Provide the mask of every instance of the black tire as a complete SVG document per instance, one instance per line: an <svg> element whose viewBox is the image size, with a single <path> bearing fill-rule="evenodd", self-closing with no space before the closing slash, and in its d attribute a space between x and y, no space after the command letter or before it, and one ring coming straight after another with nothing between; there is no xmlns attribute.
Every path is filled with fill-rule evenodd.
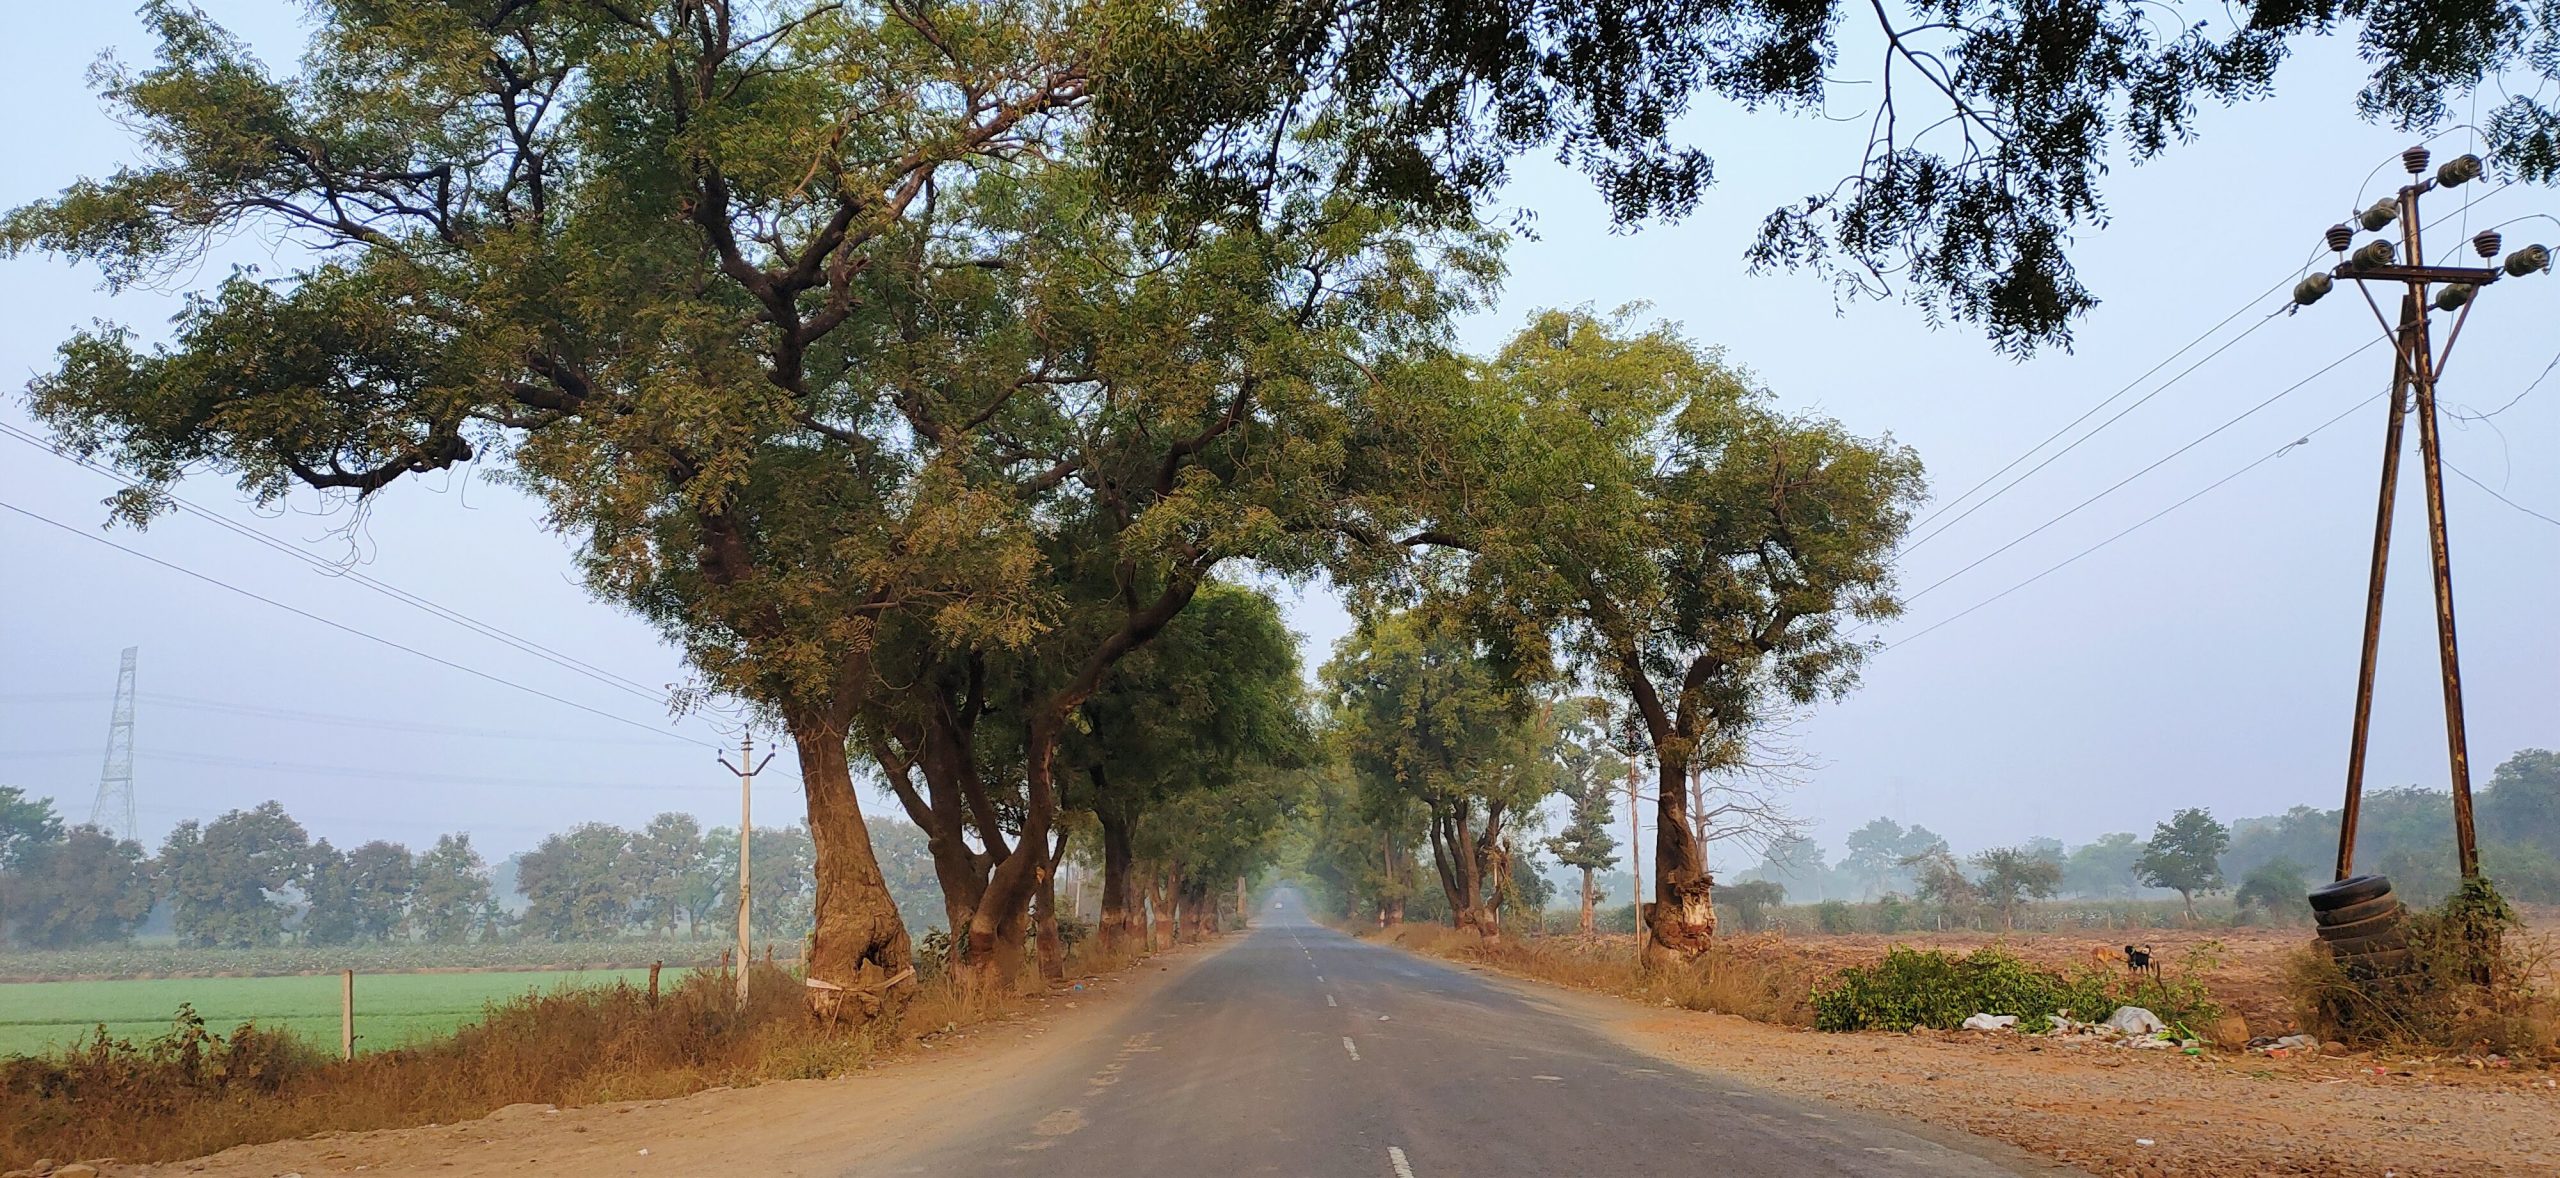
<svg viewBox="0 0 2560 1178"><path fill-rule="evenodd" d="M2316 888L2309 893L2307 899L2315 912L2326 912L2389 895L2391 891L2391 884L2387 877L2376 875L2358 875Z"/></svg>
<svg viewBox="0 0 2560 1178"><path fill-rule="evenodd" d="M2380 915L2401 911L2401 905L2395 896L2387 895L2326 911L2315 911L2315 920L2322 926L2348 925Z"/></svg>
<svg viewBox="0 0 2560 1178"><path fill-rule="evenodd" d="M2359 921L2336 924L2320 928L2317 933L2320 939L2331 941L2353 940L2377 935L2400 927L2405 917L2404 913L2395 908Z"/></svg>
<svg viewBox="0 0 2560 1178"><path fill-rule="evenodd" d="M2400 929L2393 928L2378 934L2353 938L2328 940L2326 943L2333 957L2343 962L2352 959L2369 958L2382 952L2405 949L2405 940Z"/></svg>

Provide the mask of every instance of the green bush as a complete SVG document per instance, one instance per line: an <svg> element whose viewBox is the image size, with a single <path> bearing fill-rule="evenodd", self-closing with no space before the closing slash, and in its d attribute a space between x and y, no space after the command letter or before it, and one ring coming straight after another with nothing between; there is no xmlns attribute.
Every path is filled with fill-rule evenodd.
<svg viewBox="0 0 2560 1178"><path fill-rule="evenodd" d="M2084 1020L2100 1020L2120 1005L2142 1005L2167 1022L2200 1025L2219 1015L2199 983L2184 977L2123 979L2098 970L2070 976L2032 966L2005 950L1993 946L1962 957L1935 950L1892 949L1878 964L1845 969L1814 992L1815 1028L1826 1031L1903 1030L1917 1025L1951 1030L1976 1013L2018 1016L2022 1029L2041 1032L2049 1015L2065 1011Z"/></svg>
<svg viewBox="0 0 2560 1178"><path fill-rule="evenodd" d="M1858 931L1855 910L1851 905L1844 901L1835 899L1822 901L1816 908L1817 925L1824 934L1846 934Z"/></svg>

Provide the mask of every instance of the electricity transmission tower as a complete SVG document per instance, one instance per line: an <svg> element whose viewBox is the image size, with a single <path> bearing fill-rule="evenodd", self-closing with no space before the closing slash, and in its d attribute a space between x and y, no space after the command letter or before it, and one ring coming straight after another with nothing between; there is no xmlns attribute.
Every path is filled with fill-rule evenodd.
<svg viewBox="0 0 2560 1178"><path fill-rule="evenodd" d="M117 839L138 839L132 767L137 647L127 647L122 652L108 742L101 778L90 818L91 825L112 829Z"/></svg>

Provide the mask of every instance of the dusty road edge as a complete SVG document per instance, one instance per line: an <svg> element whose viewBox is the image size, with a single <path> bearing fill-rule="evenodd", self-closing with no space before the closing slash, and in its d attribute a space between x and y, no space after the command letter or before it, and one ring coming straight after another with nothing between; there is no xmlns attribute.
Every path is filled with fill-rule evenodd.
<svg viewBox="0 0 2560 1178"><path fill-rule="evenodd" d="M1621 1045L1693 1075L1782 1105L1820 1109L1828 1116L1851 1118L1873 1126L1893 1129L1978 1158L2012 1173L2044 1176L2089 1174L2084 1170L2002 1140L1917 1119L1873 1111L1853 1103L1817 1100L1780 1091L1737 1074L1694 1063L1669 1046L1669 1033L1643 1024L1674 1016L1707 1020L1738 1017L1650 1006L1615 995L1569 987L1484 964L1441 957L1397 945L1354 936L1361 943L1450 968L1465 970L1534 1004L1542 1005L1572 1017Z"/></svg>
<svg viewBox="0 0 2560 1178"><path fill-rule="evenodd" d="M886 1145L941 1119L951 1105L1072 1062L1073 1049L1103 1031L1153 994L1247 939L1248 929L1202 944L1181 946L1101 977L1101 985L1067 1000L1054 994L1026 1016L972 1027L964 1044L908 1052L857 1073L825 1079L780 1081L740 1088L714 1088L682 1096L561 1108L512 1106L473 1120L443 1125L323 1133L295 1139L239 1146L190 1160L107 1167L112 1175L203 1175L212 1178L270 1178L274 1175L436 1175L440 1178L510 1178L535 1171L601 1175L663 1175L721 1172L785 1175L838 1175Z"/></svg>

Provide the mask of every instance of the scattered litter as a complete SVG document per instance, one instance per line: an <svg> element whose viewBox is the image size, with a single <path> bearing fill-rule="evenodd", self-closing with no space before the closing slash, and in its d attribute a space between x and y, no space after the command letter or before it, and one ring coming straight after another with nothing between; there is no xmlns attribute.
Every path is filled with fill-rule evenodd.
<svg viewBox="0 0 2560 1178"><path fill-rule="evenodd" d="M2146 1035L2155 1034L2167 1030L2167 1025L2148 1009L2134 1006L2119 1006L2103 1023L2115 1028L2121 1033Z"/></svg>
<svg viewBox="0 0 2560 1178"><path fill-rule="evenodd" d="M1391 1021L1390 1016L1382 1014L1378 1017L1377 1021Z"/></svg>
<svg viewBox="0 0 2560 1178"><path fill-rule="evenodd" d="M1962 1029L1984 1031L2001 1030L2013 1028L2018 1023L2018 1017L2013 1015L1994 1015L1986 1013L1978 1013L1963 1021Z"/></svg>
<svg viewBox="0 0 2560 1178"><path fill-rule="evenodd" d="M2138 1146L2149 1147L2156 1145L2155 1139L2145 1138L2136 1138L2135 1142Z"/></svg>
<svg viewBox="0 0 2560 1178"><path fill-rule="evenodd" d="M650 1154L650 1150L646 1148L641 1148L636 1152L640 1156L647 1156Z"/></svg>

